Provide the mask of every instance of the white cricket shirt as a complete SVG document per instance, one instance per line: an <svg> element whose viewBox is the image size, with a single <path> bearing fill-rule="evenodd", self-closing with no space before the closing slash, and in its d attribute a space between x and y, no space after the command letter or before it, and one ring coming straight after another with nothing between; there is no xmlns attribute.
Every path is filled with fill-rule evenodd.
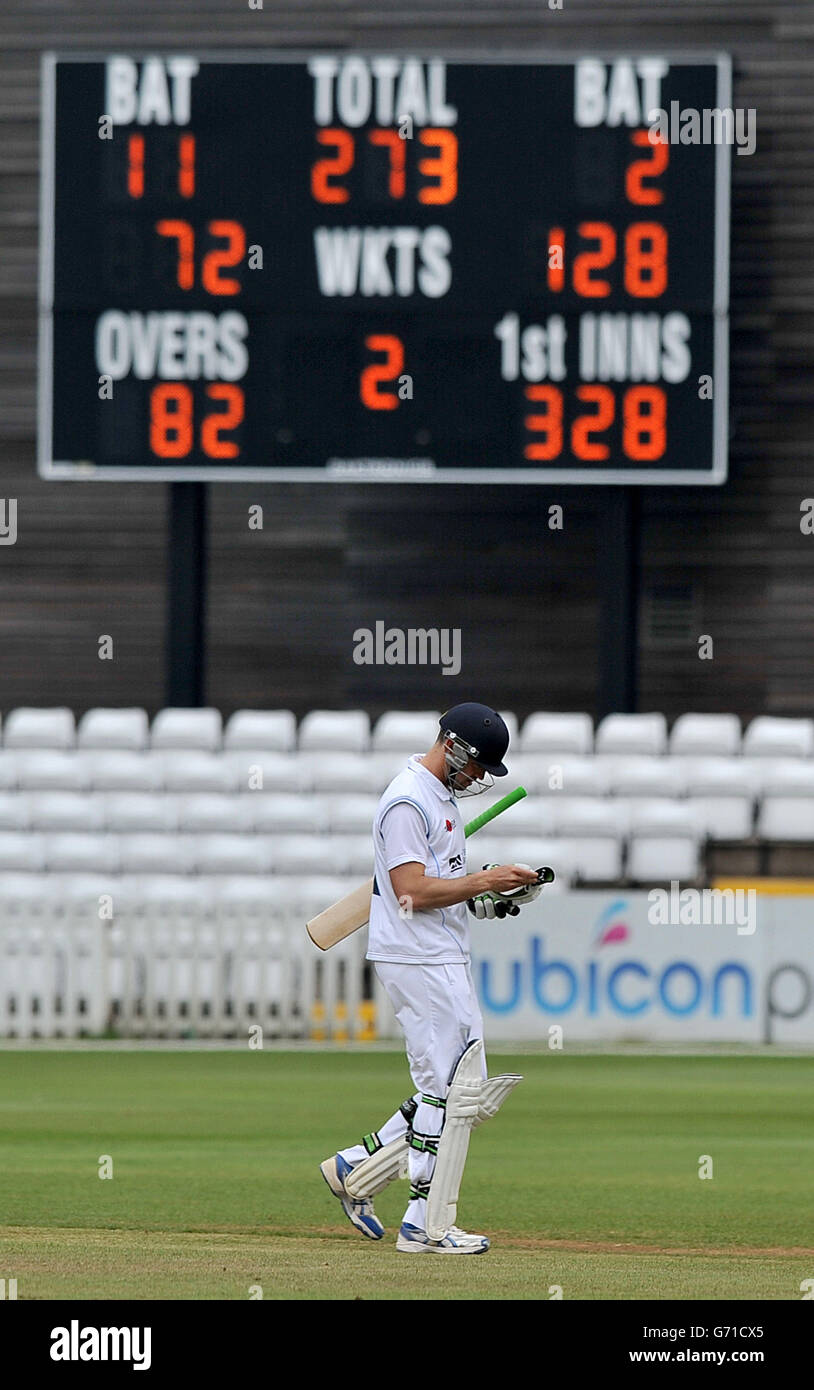
<svg viewBox="0 0 814 1390"><path fill-rule="evenodd" d="M469 934L466 903L404 915L401 911L388 871L406 862L424 863L427 876L448 879L466 875L466 854L464 825L459 806L447 787L421 764L419 755L412 755L406 768L393 779L381 798L374 821L375 878L370 917L367 959L412 964L451 964L469 961Z"/></svg>

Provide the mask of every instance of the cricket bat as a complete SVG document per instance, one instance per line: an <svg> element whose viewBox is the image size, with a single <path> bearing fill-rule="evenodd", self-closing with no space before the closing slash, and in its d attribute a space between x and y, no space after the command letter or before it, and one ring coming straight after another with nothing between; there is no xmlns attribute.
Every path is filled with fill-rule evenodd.
<svg viewBox="0 0 814 1390"><path fill-rule="evenodd" d="M373 883L372 878L306 923L307 932L314 944L324 951L343 940L366 924L369 920ZM465 825L465 837L468 838L504 811L527 795L526 790L520 786Z"/></svg>

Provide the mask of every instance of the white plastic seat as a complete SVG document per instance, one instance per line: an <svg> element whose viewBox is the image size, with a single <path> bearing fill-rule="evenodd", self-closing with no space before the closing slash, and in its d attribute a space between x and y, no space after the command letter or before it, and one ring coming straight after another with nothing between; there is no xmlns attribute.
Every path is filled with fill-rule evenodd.
<svg viewBox="0 0 814 1390"><path fill-rule="evenodd" d="M374 874L374 851L372 837L368 834L342 834L326 838L324 851L322 841L319 842L319 851L320 866L327 870L357 876L360 882Z"/></svg>
<svg viewBox="0 0 814 1390"><path fill-rule="evenodd" d="M300 761L305 778L314 791L321 793L382 793L383 787L380 783L380 767L363 755L358 755L346 752L314 752L300 754Z"/></svg>
<svg viewBox="0 0 814 1390"><path fill-rule="evenodd" d="M120 876L116 873L70 871L49 874L47 878L49 889L59 903L84 903L94 918L98 920L100 905L99 899L103 896L109 896L112 900L111 908L114 921L116 913L122 906L119 892Z"/></svg>
<svg viewBox="0 0 814 1390"><path fill-rule="evenodd" d="M58 791L28 793L27 798L31 826L36 830L52 832L101 832L106 828L104 803L101 797L92 794Z"/></svg>
<svg viewBox="0 0 814 1390"><path fill-rule="evenodd" d="M312 816L315 816L320 829L336 834L367 834L372 846L372 827L378 804L380 798L375 793L357 794L345 796L336 794L319 798L316 807L312 802Z"/></svg>
<svg viewBox="0 0 814 1390"><path fill-rule="evenodd" d="M672 756L733 756L740 753L742 736L740 720L735 714L683 714L674 722L669 739L669 750Z"/></svg>
<svg viewBox="0 0 814 1390"><path fill-rule="evenodd" d="M40 873L44 871L46 863L45 854L45 839L43 835L23 832L5 831L0 833L0 873L15 872Z"/></svg>
<svg viewBox="0 0 814 1390"><path fill-rule="evenodd" d="M6 719L4 733L4 746L9 749L66 750L76 747L76 732L73 712L65 707L41 709L37 708L21 707L11 711Z"/></svg>
<svg viewBox="0 0 814 1390"><path fill-rule="evenodd" d="M550 834L553 821L548 799L528 797L511 806L482 829L472 841L488 832L490 838L510 841L519 837L546 836ZM503 797L503 790L496 787L490 793L477 797L463 799L459 804L459 811L465 824L488 809Z"/></svg>
<svg viewBox="0 0 814 1390"><path fill-rule="evenodd" d="M550 798L554 834L564 842L565 851L570 856L577 879L592 882L613 882L622 876L627 818L626 807L615 805L612 801L579 796Z"/></svg>
<svg viewBox="0 0 814 1390"><path fill-rule="evenodd" d="M408 754L427 752L439 735L440 712L432 711L411 712L401 711L388 711L379 718L373 731L372 748L374 752L398 752Z"/></svg>
<svg viewBox="0 0 814 1390"><path fill-rule="evenodd" d="M115 835L100 833L61 833L45 835L45 857L48 871L55 874L74 873L87 873L104 875L115 874L119 866L119 839Z"/></svg>
<svg viewBox="0 0 814 1390"><path fill-rule="evenodd" d="M248 824L254 832L264 834L323 833L326 828L324 809L320 801L312 796L287 792L257 791L239 799L247 805Z"/></svg>
<svg viewBox="0 0 814 1390"><path fill-rule="evenodd" d="M227 874L207 880L197 879L196 882L209 882L214 903L238 906L245 906L262 911L271 919L279 914L281 892L285 897L285 907L290 906L298 887L294 881L280 880L264 875L247 875L231 876Z"/></svg>
<svg viewBox="0 0 814 1390"><path fill-rule="evenodd" d="M179 830L185 833L225 833L230 834L250 832L252 828L251 797L242 797L236 794L201 793L187 796L180 795L173 799Z"/></svg>
<svg viewBox="0 0 814 1390"><path fill-rule="evenodd" d="M165 906L176 911L187 908L199 915L211 905L212 893L208 883L196 876L177 873L151 872L143 874L124 873L120 876L113 888L114 914L124 912L137 915L141 909Z"/></svg>
<svg viewBox="0 0 814 1390"><path fill-rule="evenodd" d="M16 753L17 783L21 790L52 790L79 791L87 789L90 779L89 769L85 757L74 752L32 750Z"/></svg>
<svg viewBox="0 0 814 1390"><path fill-rule="evenodd" d="M274 868L275 842L274 837L240 834L214 833L193 837L191 852L195 869L200 874L234 875L245 874L271 874Z"/></svg>
<svg viewBox="0 0 814 1390"><path fill-rule="evenodd" d="M663 755L667 748L667 731L665 715L657 713L642 714L614 714L606 716L597 727L595 749L598 754L637 754L653 756Z"/></svg>
<svg viewBox="0 0 814 1390"><path fill-rule="evenodd" d="M314 836L282 835L264 838L271 860L271 870L275 875L342 874L355 875L358 884L360 876L358 871L348 864L348 854L352 852L353 847L349 845L347 853L342 850L340 837L322 837L317 841ZM372 843L368 840L369 865L366 871L367 877L373 874L373 856ZM345 837L350 841L355 837Z"/></svg>
<svg viewBox="0 0 814 1390"><path fill-rule="evenodd" d="M295 793L307 792L311 789L310 769L305 766L299 754L281 753L260 748L245 748L221 753L222 763L228 768L237 792L250 791L254 794Z"/></svg>
<svg viewBox="0 0 814 1390"><path fill-rule="evenodd" d="M523 755L520 767L516 769L516 759L511 762L511 771L530 792L532 788L540 796L568 797L573 796L604 797L608 794L610 783L610 765L606 760L590 756L552 755Z"/></svg>
<svg viewBox="0 0 814 1390"><path fill-rule="evenodd" d="M519 722L515 713L511 711L502 711L498 711L506 726L509 734L510 743L509 746L510 752L518 748L519 742Z"/></svg>
<svg viewBox="0 0 814 1390"><path fill-rule="evenodd" d="M123 834L119 837L120 853L120 865L122 874L146 876L154 874L183 874L191 872L193 863L192 837L177 834L137 833Z"/></svg>
<svg viewBox="0 0 814 1390"><path fill-rule="evenodd" d="M305 715L299 727L298 745L301 752L321 750L332 751L367 752L370 746L370 720L366 711L344 711L313 710Z"/></svg>
<svg viewBox="0 0 814 1390"><path fill-rule="evenodd" d="M18 785L18 769L19 755L2 749L0 753L0 788L5 791L15 789Z"/></svg>
<svg viewBox="0 0 814 1390"><path fill-rule="evenodd" d="M698 877L700 847L704 834L704 827L693 807L655 799L631 810L627 866L628 877L637 882L660 882L693 879Z"/></svg>
<svg viewBox="0 0 814 1390"><path fill-rule="evenodd" d="M77 732L77 741L79 749L114 749L138 752L147 748L149 740L149 726L147 713L144 708L95 708L86 712L80 719Z"/></svg>
<svg viewBox="0 0 814 1390"><path fill-rule="evenodd" d="M762 839L773 840L814 841L814 762L781 760L770 765L763 780L762 797L757 820L757 833Z"/></svg>
<svg viewBox="0 0 814 1390"><path fill-rule="evenodd" d="M687 792L686 804L693 809L702 822L709 837L718 840L732 840L749 838L752 833L755 798L755 779L752 770L742 760L710 757L696 760L688 760L685 769Z"/></svg>
<svg viewBox="0 0 814 1390"><path fill-rule="evenodd" d="M282 877L275 881L275 892L280 889L280 911L290 915L298 930L301 930L301 924L311 919L340 900L360 885L358 877L322 871L312 866L312 870L296 880L291 879L291 888ZM310 952L315 953L319 950L307 940L307 935L303 930L302 935ZM296 895L292 904L291 895L292 886Z"/></svg>
<svg viewBox="0 0 814 1390"><path fill-rule="evenodd" d="M687 782L686 770L681 761L673 762L670 758L609 758L610 791L615 797L625 799L628 803L655 798L678 799L685 794Z"/></svg>
<svg viewBox="0 0 814 1390"><path fill-rule="evenodd" d="M163 784L167 791L190 793L197 792L209 792L228 793L238 790L237 775L231 762L222 756L202 751L187 751L173 750L165 753L149 755L160 759L163 775Z"/></svg>
<svg viewBox="0 0 814 1390"><path fill-rule="evenodd" d="M29 799L26 795L13 791L0 791L0 831L23 831L29 829L31 825Z"/></svg>
<svg viewBox="0 0 814 1390"><path fill-rule="evenodd" d="M744 757L772 757L776 758L797 757L811 757L814 752L814 720L806 718L797 719L767 716L761 716L752 720L744 734L742 749Z"/></svg>
<svg viewBox="0 0 814 1390"><path fill-rule="evenodd" d="M198 750L204 752L214 752L222 747L222 720L220 712L213 708L168 708L160 711L154 718L151 731L151 747L155 750Z"/></svg>
<svg viewBox="0 0 814 1390"><path fill-rule="evenodd" d="M587 713L561 713L537 712L527 716L520 736L519 747L522 753L586 755L593 750L593 721Z"/></svg>
<svg viewBox="0 0 814 1390"><path fill-rule="evenodd" d="M144 833L175 832L178 827L177 809L174 798L168 794L136 791L104 793L105 820L108 831L116 833Z"/></svg>
<svg viewBox="0 0 814 1390"><path fill-rule="evenodd" d="M535 869L545 866L553 868L556 876L554 884L544 886L543 895L566 890L574 878L574 861L570 848L566 842L541 835L522 836L513 842L488 836L486 828L467 844L467 872L478 872L485 863L503 864L524 863Z"/></svg>
<svg viewBox="0 0 814 1390"><path fill-rule="evenodd" d="M112 750L108 751L92 751L81 755L81 764L87 781L94 791L108 792L156 793L163 787L163 762L160 756L128 751Z"/></svg>
<svg viewBox="0 0 814 1390"><path fill-rule="evenodd" d="M227 751L251 750L286 753L292 752L296 748L297 734L296 718L291 710L240 710L232 714L227 723L223 737L223 748Z"/></svg>
<svg viewBox="0 0 814 1390"><path fill-rule="evenodd" d="M31 901L50 905L53 901L61 901L60 881L57 876L53 876L40 871L0 871L0 903Z"/></svg>

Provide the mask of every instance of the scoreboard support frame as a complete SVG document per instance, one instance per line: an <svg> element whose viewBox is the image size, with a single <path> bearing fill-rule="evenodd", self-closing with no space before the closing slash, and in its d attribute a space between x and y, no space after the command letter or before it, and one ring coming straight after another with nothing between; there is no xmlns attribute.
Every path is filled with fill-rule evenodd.
<svg viewBox="0 0 814 1390"><path fill-rule="evenodd" d="M172 482L168 486L167 531L167 574L165 702L168 707L200 707L205 703L206 657L207 516L208 508L208 484L201 482Z"/></svg>

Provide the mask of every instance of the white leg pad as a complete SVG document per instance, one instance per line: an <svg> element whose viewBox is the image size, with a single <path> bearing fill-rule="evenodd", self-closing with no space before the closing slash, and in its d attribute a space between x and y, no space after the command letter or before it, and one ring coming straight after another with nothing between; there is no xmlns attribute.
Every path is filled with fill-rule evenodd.
<svg viewBox="0 0 814 1390"><path fill-rule="evenodd" d="M426 1231L431 1240L442 1240L455 1223L460 1186L467 1155L471 1130L478 1114L480 1096L483 1084L483 1041L477 1038L466 1049L457 1065L447 1092L444 1124L439 1142L437 1157L427 1200Z"/></svg>
<svg viewBox="0 0 814 1390"><path fill-rule="evenodd" d="M355 1166L345 1180L345 1189L349 1196L356 1200L373 1197L396 1179L407 1176L409 1151L406 1134L383 1146L378 1151Z"/></svg>
<svg viewBox="0 0 814 1390"><path fill-rule="evenodd" d="M476 1127L496 1114L509 1094L524 1078L519 1074L502 1074L482 1082L477 1116L472 1127Z"/></svg>

